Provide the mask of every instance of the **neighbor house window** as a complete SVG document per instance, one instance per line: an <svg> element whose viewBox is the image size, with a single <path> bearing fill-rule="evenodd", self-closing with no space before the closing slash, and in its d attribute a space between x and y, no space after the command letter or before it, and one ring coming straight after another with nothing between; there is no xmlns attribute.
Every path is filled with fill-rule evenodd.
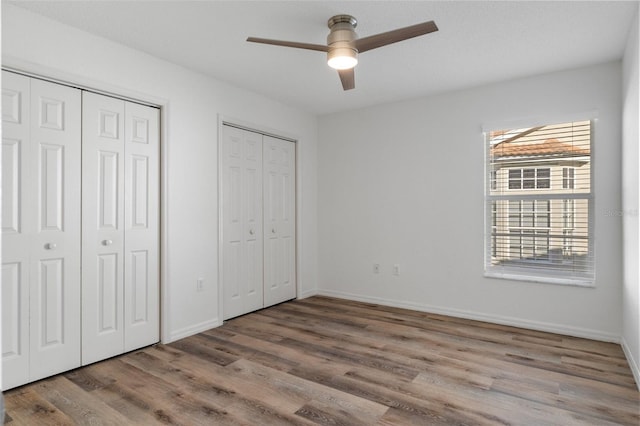
<svg viewBox="0 0 640 426"><path fill-rule="evenodd" d="M575 169L572 167L566 167L562 169L563 171L562 189L574 189L574 183Z"/></svg>
<svg viewBox="0 0 640 426"><path fill-rule="evenodd" d="M487 155L486 169L488 178L485 201L487 210L485 271L488 276L558 283L589 285L593 283L594 275L592 212L593 207L591 162L592 124L589 120L512 129L497 129L486 133Z"/></svg>
<svg viewBox="0 0 640 426"><path fill-rule="evenodd" d="M509 254L512 259L547 259L549 252L550 212L550 200L511 200L508 202L509 208L509 241L510 247Z"/></svg>
<svg viewBox="0 0 640 426"><path fill-rule="evenodd" d="M509 189L546 189L550 188L550 168L526 168L522 169L509 169Z"/></svg>

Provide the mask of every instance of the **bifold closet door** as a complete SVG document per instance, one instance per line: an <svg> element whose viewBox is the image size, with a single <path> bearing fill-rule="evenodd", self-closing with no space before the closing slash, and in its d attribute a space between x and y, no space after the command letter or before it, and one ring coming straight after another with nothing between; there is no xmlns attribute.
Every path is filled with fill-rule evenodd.
<svg viewBox="0 0 640 426"><path fill-rule="evenodd" d="M123 316L124 312L124 136L124 101L91 93L83 93L83 135L82 146L83 166L82 255L82 336L83 342L82 365L122 353L124 338Z"/></svg>
<svg viewBox="0 0 640 426"><path fill-rule="evenodd" d="M124 270L124 352L129 351L158 342L160 326L159 319L159 225L159 109L151 107L125 102L125 177Z"/></svg>
<svg viewBox="0 0 640 426"><path fill-rule="evenodd" d="M81 97L79 90L3 71L2 219L2 305L3 390L80 366L80 146L81 130L80 113Z"/></svg>
<svg viewBox="0 0 640 426"><path fill-rule="evenodd" d="M263 231L262 198L262 135L233 127L223 125L222 166L222 246L223 318L227 319L262 308L263 304Z"/></svg>
<svg viewBox="0 0 640 426"><path fill-rule="evenodd" d="M263 153L264 175L263 183L264 211L264 307L271 306L296 297L296 280L295 261L296 257L295 218L295 143L288 141L264 135L263 144Z"/></svg>
<svg viewBox="0 0 640 426"><path fill-rule="evenodd" d="M34 198L31 194L34 184L30 170L31 163L26 153L31 152L30 133L30 79L3 71L2 76L3 121L2 132L2 341L3 363L2 386L5 390L29 381L29 288L31 235L34 231L33 220L27 216L35 210L24 205Z"/></svg>
<svg viewBox="0 0 640 426"><path fill-rule="evenodd" d="M93 93L83 92L83 203L82 338L82 365L87 364L159 341L158 220L158 146L158 110Z"/></svg>
<svg viewBox="0 0 640 426"><path fill-rule="evenodd" d="M223 125L221 159L222 253L223 319L227 319L295 298L296 293L295 198L295 143L230 126Z"/></svg>

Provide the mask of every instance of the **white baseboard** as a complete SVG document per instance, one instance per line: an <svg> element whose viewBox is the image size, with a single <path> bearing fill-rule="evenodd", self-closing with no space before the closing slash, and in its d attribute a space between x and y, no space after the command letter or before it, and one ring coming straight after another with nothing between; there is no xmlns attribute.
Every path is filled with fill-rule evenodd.
<svg viewBox="0 0 640 426"><path fill-rule="evenodd" d="M414 310L424 312L486 322L559 334L607 342L620 343L620 336L615 334L607 333L595 330L544 322L525 320L511 317L487 314L478 312L447 308L417 303L387 299L360 295L338 291L318 289L317 295L320 295L377 304Z"/></svg>
<svg viewBox="0 0 640 426"><path fill-rule="evenodd" d="M317 290L313 289L315 290L310 290L302 293L296 298L300 299L303 299L314 296L318 294Z"/></svg>
<svg viewBox="0 0 640 426"><path fill-rule="evenodd" d="M199 333L220 326L221 322L216 318L211 320L206 321L183 328L178 330L172 331L170 334L169 341L168 341L162 343L170 343Z"/></svg>
<svg viewBox="0 0 640 426"><path fill-rule="evenodd" d="M640 360L637 360L633 358L631 351L626 342L623 335L621 339L621 345L624 353L629 365L634 377L637 387L640 392L640 371L639 364Z"/></svg>
<svg viewBox="0 0 640 426"><path fill-rule="evenodd" d="M216 318L211 320L210 320L196 324L177 330L171 331L169 335L169 339L161 343L170 343L199 333L207 330L221 326L223 322ZM314 296L314 295L318 294L316 290L310 290L312 291L307 291L301 294L297 299L302 299Z"/></svg>

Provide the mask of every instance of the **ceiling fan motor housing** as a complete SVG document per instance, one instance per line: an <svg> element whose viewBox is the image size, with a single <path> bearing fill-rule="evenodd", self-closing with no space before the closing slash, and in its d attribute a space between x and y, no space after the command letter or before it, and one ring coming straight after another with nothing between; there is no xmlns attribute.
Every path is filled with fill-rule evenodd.
<svg viewBox="0 0 640 426"><path fill-rule="evenodd" d="M328 24L331 33L327 36L328 54L328 60L331 64L332 59L340 57L349 57L357 60L357 50L354 42L358 38L354 28L357 26L357 21L353 16L347 15L337 15L329 19Z"/></svg>

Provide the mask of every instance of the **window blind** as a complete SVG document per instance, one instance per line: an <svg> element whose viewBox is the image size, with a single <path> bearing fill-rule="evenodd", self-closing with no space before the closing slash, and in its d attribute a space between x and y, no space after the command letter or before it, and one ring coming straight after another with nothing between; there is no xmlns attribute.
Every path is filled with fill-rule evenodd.
<svg viewBox="0 0 640 426"><path fill-rule="evenodd" d="M592 121L575 121L533 127L490 131L486 133L486 231L485 271L489 276L547 282L586 285L592 285L595 275L593 241L593 206L591 154L592 138Z"/></svg>

